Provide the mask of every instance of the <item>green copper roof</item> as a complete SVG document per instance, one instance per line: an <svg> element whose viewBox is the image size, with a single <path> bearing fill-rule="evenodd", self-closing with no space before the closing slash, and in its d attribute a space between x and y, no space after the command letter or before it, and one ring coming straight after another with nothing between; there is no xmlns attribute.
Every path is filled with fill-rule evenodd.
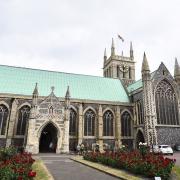
<svg viewBox="0 0 180 180"><path fill-rule="evenodd" d="M137 81L132 84L130 84L127 88L128 92L131 92L138 89L142 87L142 79L141 79Z"/></svg>
<svg viewBox="0 0 180 180"><path fill-rule="evenodd" d="M142 87L143 86L142 81L142 79L141 79L137 81L132 84L130 84L127 88L128 92L131 92L136 90ZM153 71L151 74L151 78L152 80L154 76L156 72L157 71Z"/></svg>
<svg viewBox="0 0 180 180"><path fill-rule="evenodd" d="M54 92L57 97L65 97L67 87L69 84L71 98L82 99L93 100L112 101L125 102L129 102L128 96L125 90L120 81L121 80L108 78L85 75L74 74L58 72L42 70L25 68L15 67L0 65L0 93L5 93L25 95L32 95L36 81L38 85L39 96L47 96L51 93L50 87L54 85L55 89Z"/></svg>

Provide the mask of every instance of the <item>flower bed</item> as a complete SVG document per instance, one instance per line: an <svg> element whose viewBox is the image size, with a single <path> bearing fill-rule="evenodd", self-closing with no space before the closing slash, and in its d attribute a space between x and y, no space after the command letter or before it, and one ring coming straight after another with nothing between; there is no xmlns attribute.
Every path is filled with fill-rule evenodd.
<svg viewBox="0 0 180 180"><path fill-rule="evenodd" d="M32 169L32 165L35 160L32 157L30 153L23 152L19 152L13 148L8 148L4 149L1 149L0 154L0 179L3 180L17 179L18 180L29 180L34 179L32 178L36 176L36 172L33 172Z"/></svg>
<svg viewBox="0 0 180 180"><path fill-rule="evenodd" d="M90 152L92 153L87 153L82 157L86 160L90 160L89 161L101 163L115 168L124 169L136 174L142 175L148 177L153 177L158 176L162 178L163 179L168 179L171 173L172 167L173 167L175 163L175 159L164 158L162 154L155 155L152 153L141 154L140 151L136 151L128 152L122 151L120 152L114 153L110 152L102 153Z"/></svg>

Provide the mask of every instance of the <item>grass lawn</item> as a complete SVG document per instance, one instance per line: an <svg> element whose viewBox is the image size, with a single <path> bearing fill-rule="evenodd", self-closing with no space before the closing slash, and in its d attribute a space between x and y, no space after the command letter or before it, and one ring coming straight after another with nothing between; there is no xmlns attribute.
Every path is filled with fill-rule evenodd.
<svg viewBox="0 0 180 180"><path fill-rule="evenodd" d="M174 174L175 173L179 180L180 178L180 166L174 166L173 169Z"/></svg>
<svg viewBox="0 0 180 180"><path fill-rule="evenodd" d="M34 172L35 170L37 174L35 178L33 179L36 180L51 180L49 179L53 180L52 177L44 166L43 162L40 160L36 160L33 165L32 167Z"/></svg>

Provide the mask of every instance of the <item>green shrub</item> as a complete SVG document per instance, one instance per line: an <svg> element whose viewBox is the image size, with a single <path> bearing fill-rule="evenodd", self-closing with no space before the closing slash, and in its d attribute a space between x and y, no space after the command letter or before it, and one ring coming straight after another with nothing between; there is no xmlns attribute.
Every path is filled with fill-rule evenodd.
<svg viewBox="0 0 180 180"><path fill-rule="evenodd" d="M13 148L11 147L9 148L4 148L0 150L0 154L1 158L0 163L0 180L31 180L36 176L36 172L33 172L32 169L32 165L35 160L32 157L30 153L26 153L26 152L19 153L17 148Z"/></svg>
<svg viewBox="0 0 180 180"><path fill-rule="evenodd" d="M14 156L16 153L17 155L17 148L13 147L8 147L10 148L1 148L0 151L0 161L8 160Z"/></svg>
<svg viewBox="0 0 180 180"><path fill-rule="evenodd" d="M0 179L3 180L13 180L14 178L14 180L18 178L17 176L18 175L14 173L12 168L11 167L7 165L8 166L1 167L0 170Z"/></svg>

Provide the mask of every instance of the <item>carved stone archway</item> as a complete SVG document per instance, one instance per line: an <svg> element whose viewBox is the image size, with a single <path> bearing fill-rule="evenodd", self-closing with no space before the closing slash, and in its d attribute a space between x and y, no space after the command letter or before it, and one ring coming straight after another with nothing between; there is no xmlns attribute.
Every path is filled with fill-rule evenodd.
<svg viewBox="0 0 180 180"><path fill-rule="evenodd" d="M143 134L141 130L138 130L136 136L136 148L140 147L139 146L140 141L141 142L144 143L145 141L144 135Z"/></svg>
<svg viewBox="0 0 180 180"><path fill-rule="evenodd" d="M58 135L57 137L58 132L57 128L51 123L49 123L42 129L40 138L39 139L39 152L56 152L57 145Z"/></svg>
<svg viewBox="0 0 180 180"><path fill-rule="evenodd" d="M50 140L55 141L54 144L56 146L56 150L54 150L54 152L59 153L68 153L69 151L69 126L68 109L66 108L64 103L59 101L59 99L55 96L54 91L53 93L54 88L52 88L52 91L49 96L44 99L43 101L39 102L36 106L32 107L29 120L28 127L28 132L27 139L26 150L34 154L35 154L39 153L39 148L42 144L42 139L41 141L42 133L47 132L52 134L52 135L43 138L47 138L47 142L48 141L45 145L46 146L45 151L49 151L48 147L50 144ZM48 125L52 127L50 128L45 129ZM53 134L52 131L52 129L57 132ZM41 148L40 148L41 151L43 149ZM53 137L56 136L56 138Z"/></svg>

